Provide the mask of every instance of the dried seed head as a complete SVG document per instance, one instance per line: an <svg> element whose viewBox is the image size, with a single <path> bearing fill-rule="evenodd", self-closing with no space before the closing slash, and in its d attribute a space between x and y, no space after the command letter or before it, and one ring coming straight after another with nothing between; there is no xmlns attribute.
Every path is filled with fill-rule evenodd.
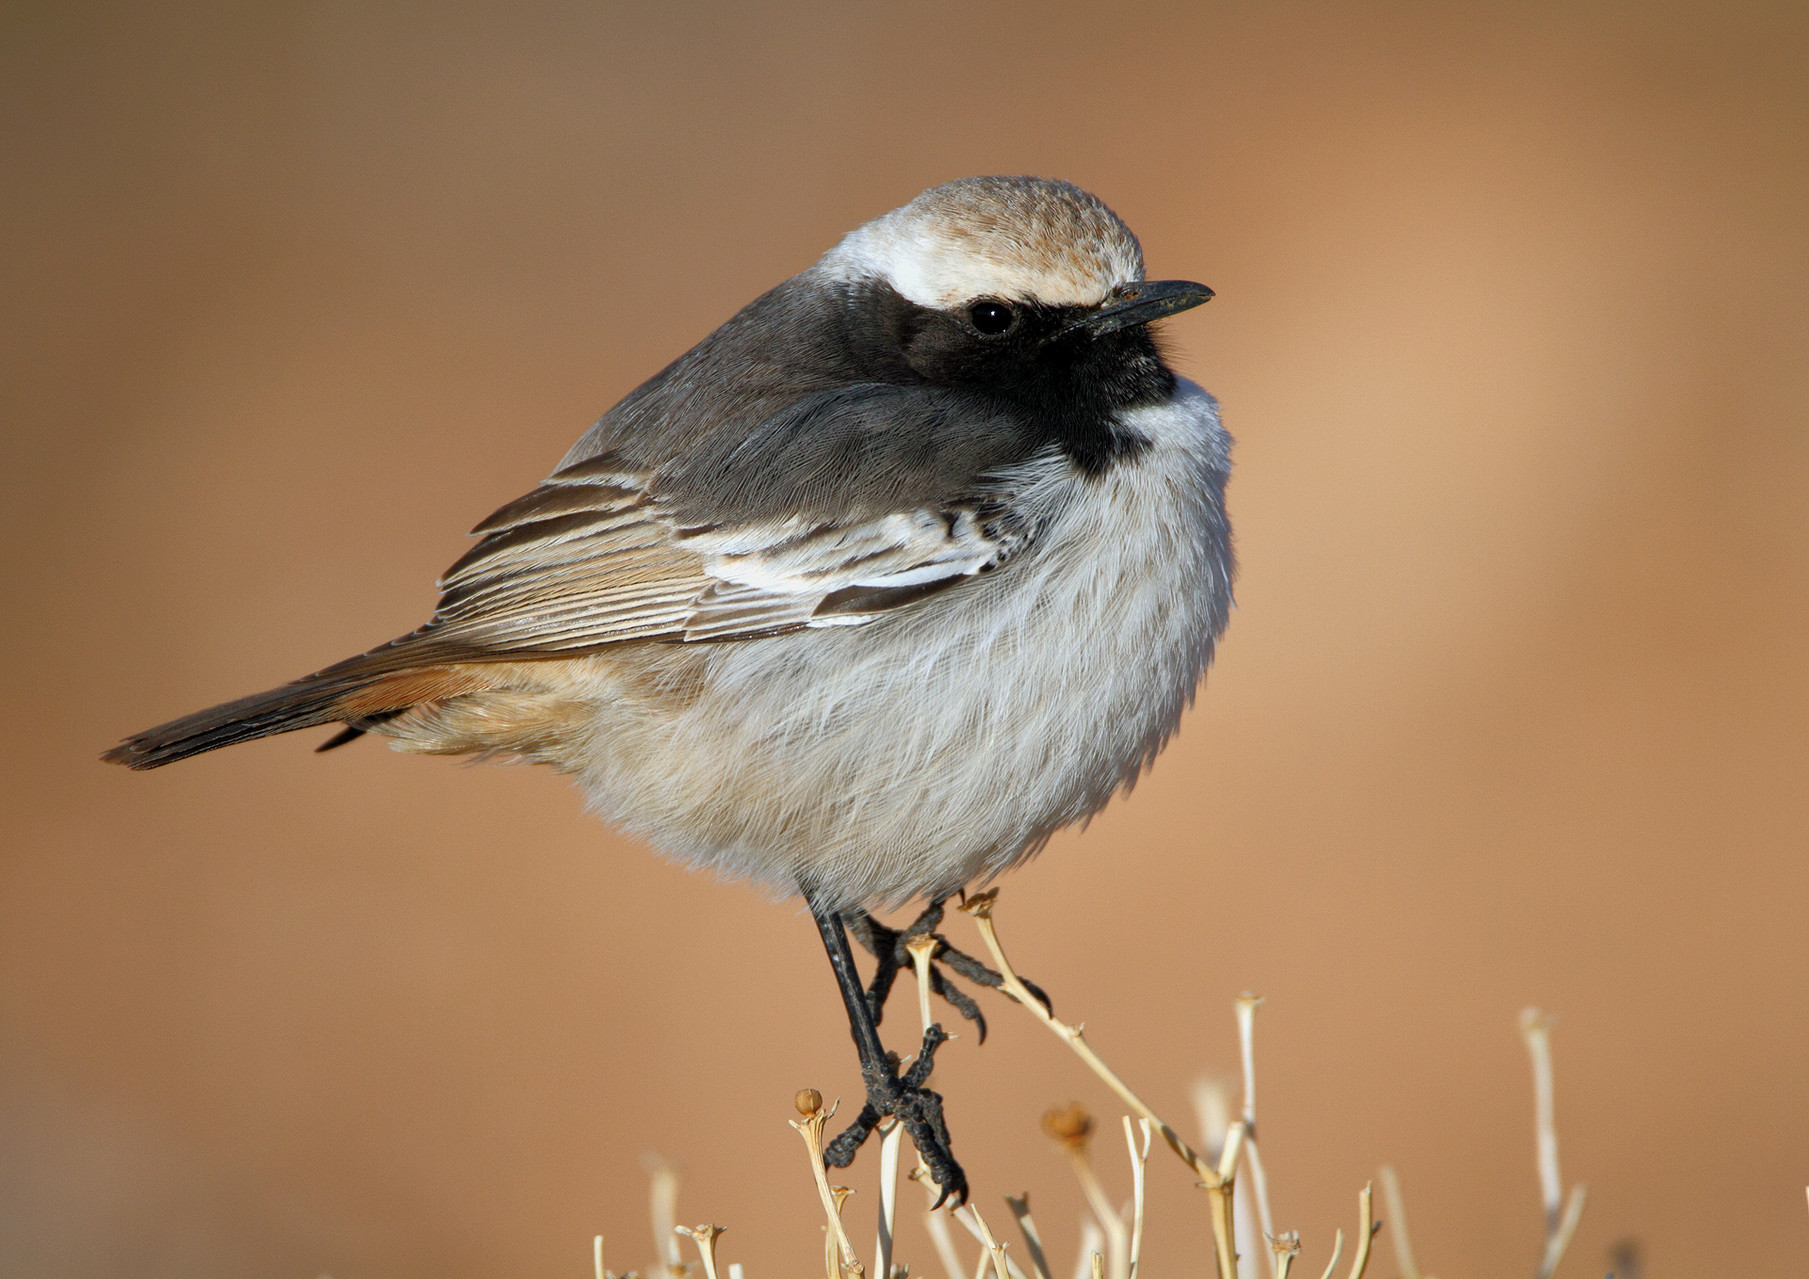
<svg viewBox="0 0 1809 1279"><path fill-rule="evenodd" d="M806 1117L813 1116L821 1110L822 1104L822 1095L818 1090L811 1088L806 1088L798 1091L794 1098L794 1105L799 1114Z"/></svg>
<svg viewBox="0 0 1809 1279"><path fill-rule="evenodd" d="M1071 1102L1068 1106L1053 1108L1045 1112L1040 1122L1046 1134L1070 1150L1081 1150L1086 1147L1094 1128L1094 1122L1091 1116L1079 1102Z"/></svg>
<svg viewBox="0 0 1809 1279"><path fill-rule="evenodd" d="M999 891L994 888L969 896L964 893L958 905L958 909L978 919L990 920Z"/></svg>

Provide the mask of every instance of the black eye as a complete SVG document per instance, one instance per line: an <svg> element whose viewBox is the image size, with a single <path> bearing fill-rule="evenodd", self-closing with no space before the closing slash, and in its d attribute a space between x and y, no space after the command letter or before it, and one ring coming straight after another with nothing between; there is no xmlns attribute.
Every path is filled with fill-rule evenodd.
<svg viewBox="0 0 1809 1279"><path fill-rule="evenodd" d="M969 318L974 327L983 335L996 336L1009 331L1016 322L1016 314L1011 308L998 302L983 301L973 304L969 309Z"/></svg>

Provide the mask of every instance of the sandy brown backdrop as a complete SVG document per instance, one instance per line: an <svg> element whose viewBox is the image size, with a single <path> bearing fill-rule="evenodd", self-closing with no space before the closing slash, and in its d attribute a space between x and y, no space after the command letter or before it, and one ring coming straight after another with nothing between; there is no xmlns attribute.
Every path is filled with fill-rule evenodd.
<svg viewBox="0 0 1809 1279"><path fill-rule="evenodd" d="M723 1222L752 1279L810 1273L820 1246L787 1101L801 1083L852 1096L852 1057L818 944L794 908L678 871L591 821L559 778L277 739L140 777L95 762L121 733L304 672L415 625L468 525L539 478L594 416L748 299L924 185L977 171L1061 174L1100 192L1141 233L1153 272L1205 279L1221 296L1171 327L1182 367L1218 393L1237 437L1241 608L1201 705L1145 785L1007 884L1007 928L1021 962L1164 1109L1182 1115L1193 1076L1234 1063L1233 995L1261 991L1264 1139L1280 1220L1306 1233L1311 1273L1379 1161L1401 1168L1423 1265L1444 1276L1530 1274L1538 1239L1527 1070L1513 1020L1523 1003L1555 1008L1564 1167L1593 1188L1569 1273L1601 1274L1614 1239L1639 1238L1650 1277L1801 1273L1809 1263L1809 781L1809 301L1809 10L1692 5L803 6L695 10L324 3L263 7L6 5L0 41L5 750L0 968L0 1273L25 1276L581 1276L593 1231L621 1238L619 1265L646 1257L643 1156L657 1151L685 1168L684 1218ZM938 1075L983 1208L1028 1185L1064 1257L1077 1203L1035 1116L1072 1095L1118 1113L1042 1032L998 1009L993 1042L953 1044ZM1150 1273L1197 1272L1203 1219L1178 1169L1157 1163Z"/></svg>

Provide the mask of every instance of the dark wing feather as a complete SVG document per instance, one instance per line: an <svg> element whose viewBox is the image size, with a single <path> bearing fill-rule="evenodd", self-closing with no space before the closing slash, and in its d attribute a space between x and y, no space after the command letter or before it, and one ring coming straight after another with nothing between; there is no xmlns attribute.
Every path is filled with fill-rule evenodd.
<svg viewBox="0 0 1809 1279"><path fill-rule="evenodd" d="M702 447L662 471L609 454L579 460L479 524L480 541L441 578L442 598L432 622L407 640L493 658L567 654L632 639L732 640L811 626L857 624L998 566L1035 533L1017 501L1018 489L1057 463L1051 451L1031 452L1008 422L988 420L968 399L928 388L864 384L811 396L763 423L735 447Z"/></svg>

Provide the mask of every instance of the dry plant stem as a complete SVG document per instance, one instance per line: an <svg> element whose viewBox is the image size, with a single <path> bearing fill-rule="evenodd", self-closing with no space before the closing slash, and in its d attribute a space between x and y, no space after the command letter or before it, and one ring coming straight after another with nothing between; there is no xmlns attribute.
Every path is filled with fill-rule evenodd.
<svg viewBox="0 0 1809 1279"><path fill-rule="evenodd" d="M706 1224L693 1227L675 1227L675 1232L690 1237L697 1247L705 1273L706 1279L718 1279L715 1251L715 1241L725 1228L711 1224Z"/></svg>
<svg viewBox="0 0 1809 1279"><path fill-rule="evenodd" d="M1054 1017L1026 988L1002 950L991 917L997 894L996 889L964 899L960 908L975 918L983 939L1002 978L1001 989L1017 1003L1024 1007L1070 1047L1097 1076L1136 1114L1148 1120L1173 1152L1193 1169L1200 1178L1210 1186L1220 1175L1205 1158L1195 1151L1133 1091L1098 1055L1084 1039L1084 1027L1067 1024Z"/></svg>
<svg viewBox="0 0 1809 1279"><path fill-rule="evenodd" d="M1232 1124L1228 1130L1215 1182L1202 1184L1207 1191L1212 1208L1212 1218L1219 1279L1238 1279L1235 1219L1235 1173L1241 1153L1245 1131L1241 1120Z"/></svg>
<svg viewBox="0 0 1809 1279"><path fill-rule="evenodd" d="M1091 1254L1091 1279L1104 1279L1104 1258L1096 1251Z"/></svg>
<svg viewBox="0 0 1809 1279"><path fill-rule="evenodd" d="M745 1279L745 1273L741 1263L731 1263L728 1268L728 1275L729 1279Z"/></svg>
<svg viewBox="0 0 1809 1279"><path fill-rule="evenodd" d="M986 1260L990 1261L996 1279L1024 1279L1020 1271L1010 1263L1005 1246L997 1242L976 1207L970 1203L955 1211L953 1215L964 1224L982 1245ZM983 1264L977 1273L983 1276L985 1268Z"/></svg>
<svg viewBox="0 0 1809 1279"><path fill-rule="evenodd" d="M1586 1198L1586 1184L1578 1183L1572 1187L1559 1223L1557 1233L1549 1240L1539 1273L1541 1279L1549 1279L1567 1250L1582 1215Z"/></svg>
<svg viewBox="0 0 1809 1279"><path fill-rule="evenodd" d="M1422 1279L1411 1245L1404 1205L1404 1200L1396 1170L1390 1165L1384 1165L1379 1169L1390 1226L1390 1242L1395 1255L1402 1279Z"/></svg>
<svg viewBox="0 0 1809 1279"><path fill-rule="evenodd" d="M1537 1274L1539 1279L1550 1279L1566 1251L1581 1215L1587 1190L1583 1184L1576 1185L1566 1201L1563 1195L1558 1156L1550 1047L1550 1030L1553 1018L1530 1006L1521 1013L1521 1028L1531 1060L1534 1079L1537 1157L1546 1227L1545 1245Z"/></svg>
<svg viewBox="0 0 1809 1279"><path fill-rule="evenodd" d="M1372 1187L1367 1184L1359 1194L1361 1222L1360 1231L1349 1279L1362 1279L1367 1267L1374 1237L1379 1224L1374 1220Z"/></svg>
<svg viewBox="0 0 1809 1279"><path fill-rule="evenodd" d="M1521 1028L1532 1064L1535 1092L1535 1113L1538 1169L1548 1237L1556 1231L1562 1209L1562 1191L1557 1148L1549 1035L1551 1020L1535 1008L1526 1008L1521 1015Z"/></svg>
<svg viewBox="0 0 1809 1279"><path fill-rule="evenodd" d="M1264 1001L1253 993L1245 992L1235 1002L1240 1041L1244 1097L1242 1118L1246 1132L1246 1157L1263 1237L1270 1239L1276 1238L1265 1174L1257 1142L1254 1048L1254 1015ZM1280 1279L1284 1268L1278 1255L1272 1249L1270 1259L1271 1279Z"/></svg>
<svg viewBox="0 0 1809 1279"><path fill-rule="evenodd" d="M1005 1201L1014 1218L1025 1241L1026 1249L1035 1273L1035 1279L1052 1279L1052 1274L1038 1230L1031 1215L1028 1192L1019 1197L1006 1196Z"/></svg>
<svg viewBox="0 0 1809 1279"><path fill-rule="evenodd" d="M890 1279L896 1238L895 1231L898 1163L904 1127L893 1117L890 1127L884 1130L881 1146L880 1171L879 1239L875 1279ZM933 1021L929 1000L931 981L931 959L937 943L926 936L912 939L906 946L913 960L922 1030L926 1035ZM942 1239L947 1240L946 1227L940 1230Z"/></svg>
<svg viewBox="0 0 1809 1279"><path fill-rule="evenodd" d="M1152 1126L1147 1119L1139 1119L1138 1126L1141 1130L1142 1139L1140 1148L1129 1116L1124 1116L1123 1127L1132 1166L1133 1194L1132 1200L1133 1212L1127 1271L1128 1279L1138 1279L1141 1245L1145 1220L1145 1175L1147 1159L1153 1136Z"/></svg>
<svg viewBox="0 0 1809 1279"><path fill-rule="evenodd" d="M880 1200L875 1275L877 1279L890 1279L895 1245L897 1178L903 1126L894 1116L881 1139L879 1177Z"/></svg>
<svg viewBox="0 0 1809 1279"><path fill-rule="evenodd" d="M607 1279L608 1273L604 1263L604 1236L600 1234L594 1237L593 1244L593 1265L595 1279Z"/></svg>
<svg viewBox="0 0 1809 1279"><path fill-rule="evenodd" d="M1003 951L991 917L997 897L997 889L962 899L961 909L974 918L1001 978L1001 989L1064 1041L1113 1092L1139 1116L1149 1121L1172 1151L1192 1168L1213 1199L1213 1220L1219 1279L1237 1279L1235 1233L1232 1206L1235 1168L1242 1149L1244 1129L1241 1119L1230 1126L1225 1145L1225 1156L1216 1170L1130 1089L1085 1041L1082 1028L1058 1020L1027 990Z"/></svg>
<svg viewBox="0 0 1809 1279"><path fill-rule="evenodd" d="M670 1165L661 1163L652 1168L650 1179L651 1214L657 1264L655 1272L682 1277L684 1269L676 1236L676 1207L679 1181L676 1170Z"/></svg>
<svg viewBox="0 0 1809 1279"><path fill-rule="evenodd" d="M1084 1196L1107 1241L1108 1273L1112 1279L1124 1279L1128 1269L1129 1241L1125 1225L1120 1214L1113 1210L1110 1201L1092 1168L1085 1144L1078 1143L1065 1146Z"/></svg>
<svg viewBox="0 0 1809 1279"><path fill-rule="evenodd" d="M1332 1279L1338 1263L1341 1258L1344 1238L1342 1230L1338 1229L1335 1234L1334 1249L1331 1257L1320 1279Z"/></svg>
<svg viewBox="0 0 1809 1279"><path fill-rule="evenodd" d="M1290 1231L1278 1236L1269 1237L1271 1255L1277 1279L1287 1279L1291 1267L1301 1250L1297 1233Z"/></svg>
<svg viewBox="0 0 1809 1279"><path fill-rule="evenodd" d="M966 1279L966 1273L947 1226L946 1210L934 1207L939 1193L926 1166L920 1161L909 1177L924 1186L929 1203L924 1219L926 1227L948 1279Z"/></svg>
<svg viewBox="0 0 1809 1279"><path fill-rule="evenodd" d="M1082 1215L1080 1229L1080 1240L1078 1248L1074 1279L1089 1279L1094 1261L1103 1261L1103 1254L1099 1251L1104 1245L1104 1237L1089 1212Z"/></svg>
<svg viewBox="0 0 1809 1279"><path fill-rule="evenodd" d="M832 1104L826 1109L819 1108L801 1120L790 1121L805 1143L822 1206L826 1216L829 1238L832 1245L828 1250L831 1260L826 1266L827 1279L840 1279L839 1270L844 1268L857 1275L864 1275L864 1267L860 1264L843 1228L836 1196L828 1182L822 1155L822 1133L827 1122L834 1114L838 1105ZM832 1260L839 1255L841 1264L838 1268Z"/></svg>
<svg viewBox="0 0 1809 1279"><path fill-rule="evenodd" d="M932 936L917 936L906 943L906 948L912 959L915 972L920 1015L923 1028L926 1032L933 1021L930 1004L931 984L931 960L938 943Z"/></svg>

